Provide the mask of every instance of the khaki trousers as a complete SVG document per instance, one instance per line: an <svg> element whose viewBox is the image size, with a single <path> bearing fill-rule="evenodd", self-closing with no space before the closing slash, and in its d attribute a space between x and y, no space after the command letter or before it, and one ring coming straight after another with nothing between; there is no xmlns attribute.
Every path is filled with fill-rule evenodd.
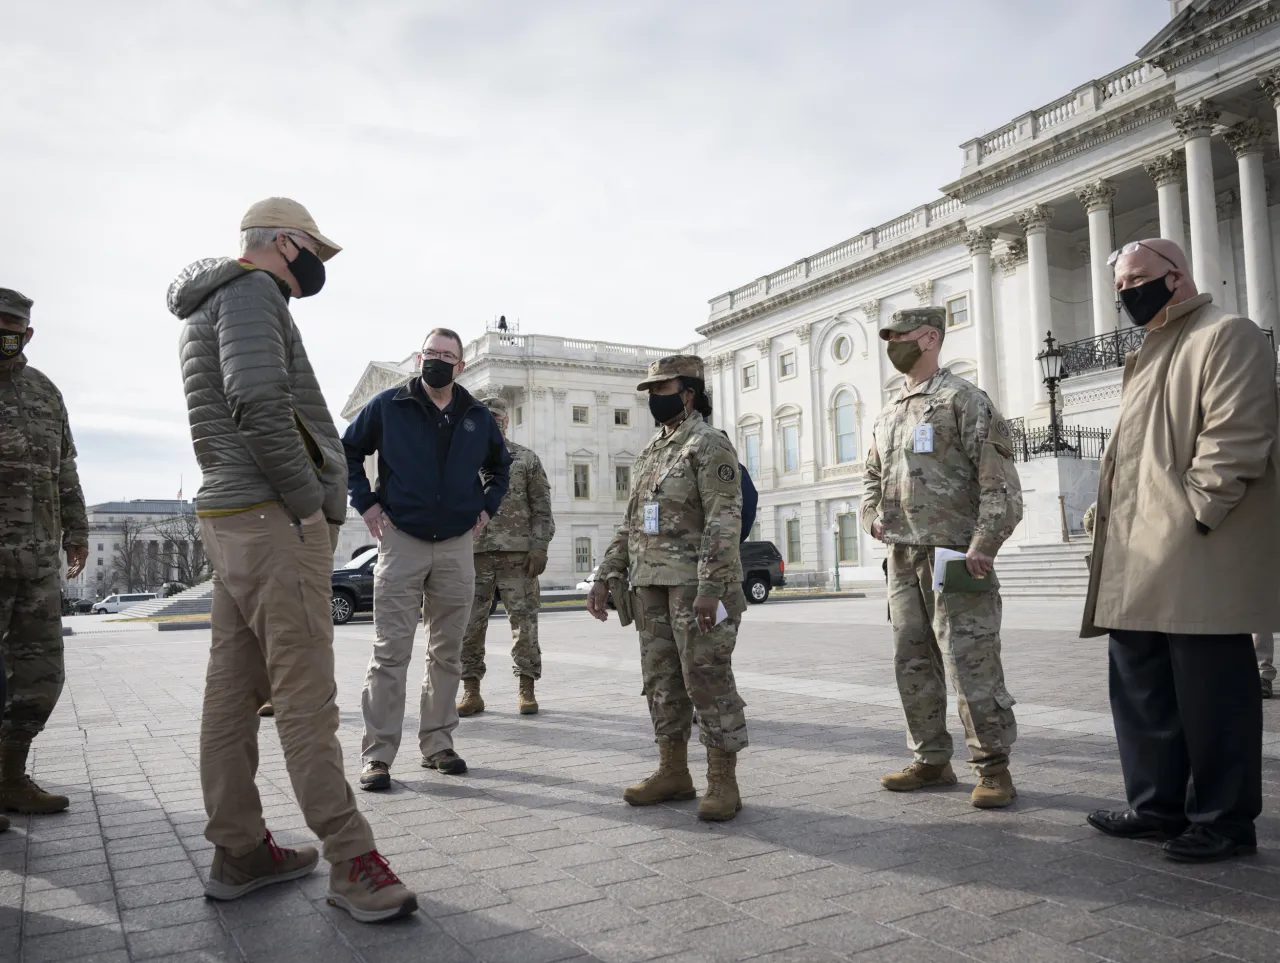
<svg viewBox="0 0 1280 963"><path fill-rule="evenodd" d="M202 536L213 567L212 638L201 727L200 770L208 821L205 838L239 858L261 845L266 829L255 779L258 762L258 708L270 698L290 780L308 827L323 841L325 858L333 864L374 850L373 831L358 810L353 793L346 780L339 740L330 597L332 555L337 533L325 522L297 525L278 502L233 515L201 519Z"/></svg>
<svg viewBox="0 0 1280 963"><path fill-rule="evenodd" d="M1263 680L1274 681L1277 674L1274 664L1274 633L1267 633L1258 633L1253 636L1253 642L1260 675Z"/></svg>
<svg viewBox="0 0 1280 963"><path fill-rule="evenodd" d="M461 675L462 641L470 613L475 581L472 532L439 543L421 540L389 527L381 538L374 582L374 615L375 641L362 698L365 733L362 748L363 761L394 762L402 738L408 669L418 620L421 615L427 630L426 664L420 698L419 746L424 757L453 747L453 733L459 722L455 700Z"/></svg>

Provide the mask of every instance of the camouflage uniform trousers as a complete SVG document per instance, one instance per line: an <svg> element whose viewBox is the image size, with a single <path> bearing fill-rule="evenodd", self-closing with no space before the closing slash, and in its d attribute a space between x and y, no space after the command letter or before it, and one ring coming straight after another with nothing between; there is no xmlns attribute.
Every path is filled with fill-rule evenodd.
<svg viewBox="0 0 1280 963"><path fill-rule="evenodd" d="M528 577L525 573L528 554L524 552L483 552L474 555L475 573L475 587L470 619L464 634L462 653L462 679L483 679L486 672L485 659L485 645L492 599L496 587L507 613L513 635L512 656L515 676L527 676L536 680L541 676L541 654L538 637L538 612L540 608L540 588L538 579Z"/></svg>
<svg viewBox="0 0 1280 963"><path fill-rule="evenodd" d="M706 633L696 627L693 606L697 593L697 585L637 587L638 615L643 684L657 741L688 741L696 709L702 744L734 754L748 746L745 703L737 691L731 664L741 618L733 615Z"/></svg>
<svg viewBox="0 0 1280 963"><path fill-rule="evenodd" d="M47 576L31 579L0 577L0 653L3 659L9 697L0 729L0 744L25 750L43 729L58 701L64 682L64 659L61 614L61 592L59 575L55 572Z"/></svg>
<svg viewBox="0 0 1280 963"><path fill-rule="evenodd" d="M947 699L944 663L954 686L973 769L980 777L1007 772L1009 752L1017 736L1012 697L1006 690L1000 654L1001 599L998 587L986 593L936 593L932 591L933 546L891 545L889 555L889 601L892 619L896 679L904 709L909 746L918 762L939 766L951 760L953 746L947 723Z"/></svg>

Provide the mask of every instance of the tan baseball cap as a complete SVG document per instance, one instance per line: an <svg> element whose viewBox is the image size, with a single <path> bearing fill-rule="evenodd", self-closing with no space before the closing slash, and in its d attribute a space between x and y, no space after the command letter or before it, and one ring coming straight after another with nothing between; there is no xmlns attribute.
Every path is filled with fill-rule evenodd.
<svg viewBox="0 0 1280 963"><path fill-rule="evenodd" d="M703 360L697 356L674 355L665 357L650 364L647 377L637 386L637 390L644 390L656 384L680 377L684 377L704 380L704 369Z"/></svg>
<svg viewBox="0 0 1280 963"><path fill-rule="evenodd" d="M946 321L946 309L942 307L922 307L895 311L888 322L879 328L879 335L882 340L888 341L892 333L906 333L923 326L931 326L945 333Z"/></svg>
<svg viewBox="0 0 1280 963"><path fill-rule="evenodd" d="M242 218L240 227L241 231L253 228L272 228L301 231L315 239L318 245L318 256L326 262L343 249L321 234L313 218L304 206L292 199L281 197L271 197L253 204Z"/></svg>

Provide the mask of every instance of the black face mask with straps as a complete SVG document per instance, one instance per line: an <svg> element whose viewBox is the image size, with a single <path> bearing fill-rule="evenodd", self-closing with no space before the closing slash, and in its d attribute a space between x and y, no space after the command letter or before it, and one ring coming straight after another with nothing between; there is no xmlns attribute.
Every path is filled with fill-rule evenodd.
<svg viewBox="0 0 1280 963"><path fill-rule="evenodd" d="M314 253L298 244L293 237L286 235L297 251L295 258L287 262L289 269L298 285L300 298L305 298L317 294L324 286L326 278L326 270L324 262Z"/></svg>
<svg viewBox="0 0 1280 963"><path fill-rule="evenodd" d="M1168 273L1145 283L1120 290L1119 295L1126 312L1135 326L1143 327L1151 322L1170 301L1174 293L1166 283Z"/></svg>

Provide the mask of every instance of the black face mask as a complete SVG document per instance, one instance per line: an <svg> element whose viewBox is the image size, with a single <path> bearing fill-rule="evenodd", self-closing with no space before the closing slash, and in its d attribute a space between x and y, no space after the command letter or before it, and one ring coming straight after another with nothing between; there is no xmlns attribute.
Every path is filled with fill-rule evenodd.
<svg viewBox="0 0 1280 963"><path fill-rule="evenodd" d="M685 406L680 393L669 395L660 395L650 394L649 401L649 409L656 422L660 424L665 424L677 417L684 412Z"/></svg>
<svg viewBox="0 0 1280 963"><path fill-rule="evenodd" d="M1135 325L1141 327L1146 325L1166 306L1173 296L1173 291L1169 289L1165 282L1167 274L1143 284L1120 290L1119 295L1126 312Z"/></svg>
<svg viewBox="0 0 1280 963"><path fill-rule="evenodd" d="M0 360L10 360L17 357L24 350L26 339L25 333L6 331L0 331Z"/></svg>
<svg viewBox="0 0 1280 963"><path fill-rule="evenodd" d="M454 381L454 364L442 359L427 359L422 362L422 378L428 386L434 389L443 389Z"/></svg>
<svg viewBox="0 0 1280 963"><path fill-rule="evenodd" d="M305 298L315 295L323 288L326 278L326 271L324 263L319 257L290 238L297 251L295 258L287 264L299 287L299 297Z"/></svg>

